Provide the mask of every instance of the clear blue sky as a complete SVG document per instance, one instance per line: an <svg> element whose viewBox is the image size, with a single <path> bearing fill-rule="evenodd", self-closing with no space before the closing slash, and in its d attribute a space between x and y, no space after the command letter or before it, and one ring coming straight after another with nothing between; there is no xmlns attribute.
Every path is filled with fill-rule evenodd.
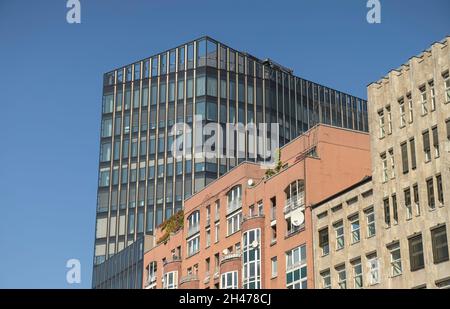
<svg viewBox="0 0 450 309"><path fill-rule="evenodd" d="M404 1L382 0L382 24L372 26L366 22L366 0L252 1L202 1L168 0L164 1L82 0L81 25L66 24L66 0L33 1L13 0L0 0L0 132L2 141L0 155L0 288L90 288L91 277L95 214L102 74L116 67L135 61L203 35L208 35L237 49L246 51L260 58L269 57L290 68L299 76L366 98L366 86L428 47L432 43L450 34L450 2L446 0L414 0ZM78 258L82 265L82 284L67 285L65 262L71 258Z"/></svg>

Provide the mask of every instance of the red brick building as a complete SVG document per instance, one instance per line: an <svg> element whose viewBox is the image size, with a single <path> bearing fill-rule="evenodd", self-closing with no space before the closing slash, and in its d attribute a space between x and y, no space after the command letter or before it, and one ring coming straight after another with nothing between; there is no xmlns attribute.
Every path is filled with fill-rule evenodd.
<svg viewBox="0 0 450 309"><path fill-rule="evenodd" d="M144 253L144 288L314 288L311 205L359 181L371 173L369 134L365 133L323 125L317 125L285 146L281 148L282 169L270 177L266 175L266 170L256 163L244 162L185 201L185 207L182 219L184 223L182 228L177 230L175 216L170 225L156 231L154 247ZM165 234L172 229L177 232Z"/></svg>

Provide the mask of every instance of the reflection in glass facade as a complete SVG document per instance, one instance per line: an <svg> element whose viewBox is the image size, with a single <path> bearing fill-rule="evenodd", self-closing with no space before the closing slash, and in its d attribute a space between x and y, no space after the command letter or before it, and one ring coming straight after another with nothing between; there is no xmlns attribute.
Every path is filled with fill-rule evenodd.
<svg viewBox="0 0 450 309"><path fill-rule="evenodd" d="M236 144L244 147L244 158L196 158L195 154L201 150L193 148L191 153L181 158L172 157L170 149L176 137L170 134L175 122L189 123L195 133L194 113L202 115L203 124L214 122L223 127L228 123L279 123L279 142L281 146L287 143L316 124L321 123L368 132L366 101L294 76L291 71L270 60L260 60L246 53L238 52L206 36L162 53L115 70L104 75L98 191L98 198L94 263L98 264L121 250L144 234L151 234L162 221L183 207L183 200L199 190L244 160L263 160L248 156L248 145L254 145L256 137L249 134L237 137ZM192 143L193 134L186 134L185 143ZM219 139L217 151L222 147Z"/></svg>
<svg viewBox="0 0 450 309"><path fill-rule="evenodd" d="M103 263L94 266L93 273L92 287L96 289L138 289L142 288L143 261L144 239L141 238Z"/></svg>

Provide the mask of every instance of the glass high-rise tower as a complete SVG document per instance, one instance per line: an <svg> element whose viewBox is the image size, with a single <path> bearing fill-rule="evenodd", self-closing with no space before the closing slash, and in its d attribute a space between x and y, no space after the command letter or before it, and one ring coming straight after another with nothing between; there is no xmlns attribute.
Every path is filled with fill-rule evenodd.
<svg viewBox="0 0 450 309"><path fill-rule="evenodd" d="M171 148L176 136L172 135L172 125L182 122L190 125L194 133L197 125L194 120L194 115L202 115L203 123L213 122L220 126L230 123L279 123L279 145L284 145L319 122L355 130L368 131L367 101L294 76L292 71L270 60L261 60L247 53L237 51L206 36L169 50L104 74L97 213L94 264L101 263L138 239L142 235L153 233L155 227L183 207L183 200L199 190L244 160L259 160L246 154L246 158L196 158L194 146L191 154L180 158L172 156ZM248 134L236 143L247 146L254 142ZM185 139L192 139L194 134L185 134Z"/></svg>

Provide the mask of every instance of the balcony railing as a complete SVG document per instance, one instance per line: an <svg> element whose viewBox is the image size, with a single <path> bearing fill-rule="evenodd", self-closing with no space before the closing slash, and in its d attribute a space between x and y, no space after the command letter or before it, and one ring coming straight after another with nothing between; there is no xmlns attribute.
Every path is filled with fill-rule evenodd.
<svg viewBox="0 0 450 309"><path fill-rule="evenodd" d="M209 282L210 280L210 274L208 270L207 272L206 270L204 279L203 281L205 284Z"/></svg>
<svg viewBox="0 0 450 309"><path fill-rule="evenodd" d="M153 275L148 277L145 285L146 287L155 283L157 278L156 275Z"/></svg>
<svg viewBox="0 0 450 309"><path fill-rule="evenodd" d="M219 277L219 269L215 269L214 276L213 275L214 279L218 279Z"/></svg>
<svg viewBox="0 0 450 309"><path fill-rule="evenodd" d="M240 258L241 257L241 253L239 250L238 252L232 253L227 254L222 256L221 260L221 264L222 263L228 260L236 258Z"/></svg>
<svg viewBox="0 0 450 309"><path fill-rule="evenodd" d="M287 272L299 267L306 262L304 261L299 261L294 264L288 265L286 268L286 270Z"/></svg>
<svg viewBox="0 0 450 309"><path fill-rule="evenodd" d="M198 276L195 274L190 274L185 276L180 279L180 284L181 284L192 281L198 280Z"/></svg>
<svg viewBox="0 0 450 309"><path fill-rule="evenodd" d="M299 194L290 198L285 201L284 212L286 214L302 206L304 206L304 196L303 194Z"/></svg>
<svg viewBox="0 0 450 309"><path fill-rule="evenodd" d="M242 207L242 202L241 198L237 198L237 199L232 200L228 202L227 213L227 215Z"/></svg>
<svg viewBox="0 0 450 309"><path fill-rule="evenodd" d="M276 207L271 207L271 221L277 220L276 219Z"/></svg>
<svg viewBox="0 0 450 309"><path fill-rule="evenodd" d="M199 232L199 224L196 225L192 226L191 225L188 229L187 237L189 237L193 235L198 232Z"/></svg>

